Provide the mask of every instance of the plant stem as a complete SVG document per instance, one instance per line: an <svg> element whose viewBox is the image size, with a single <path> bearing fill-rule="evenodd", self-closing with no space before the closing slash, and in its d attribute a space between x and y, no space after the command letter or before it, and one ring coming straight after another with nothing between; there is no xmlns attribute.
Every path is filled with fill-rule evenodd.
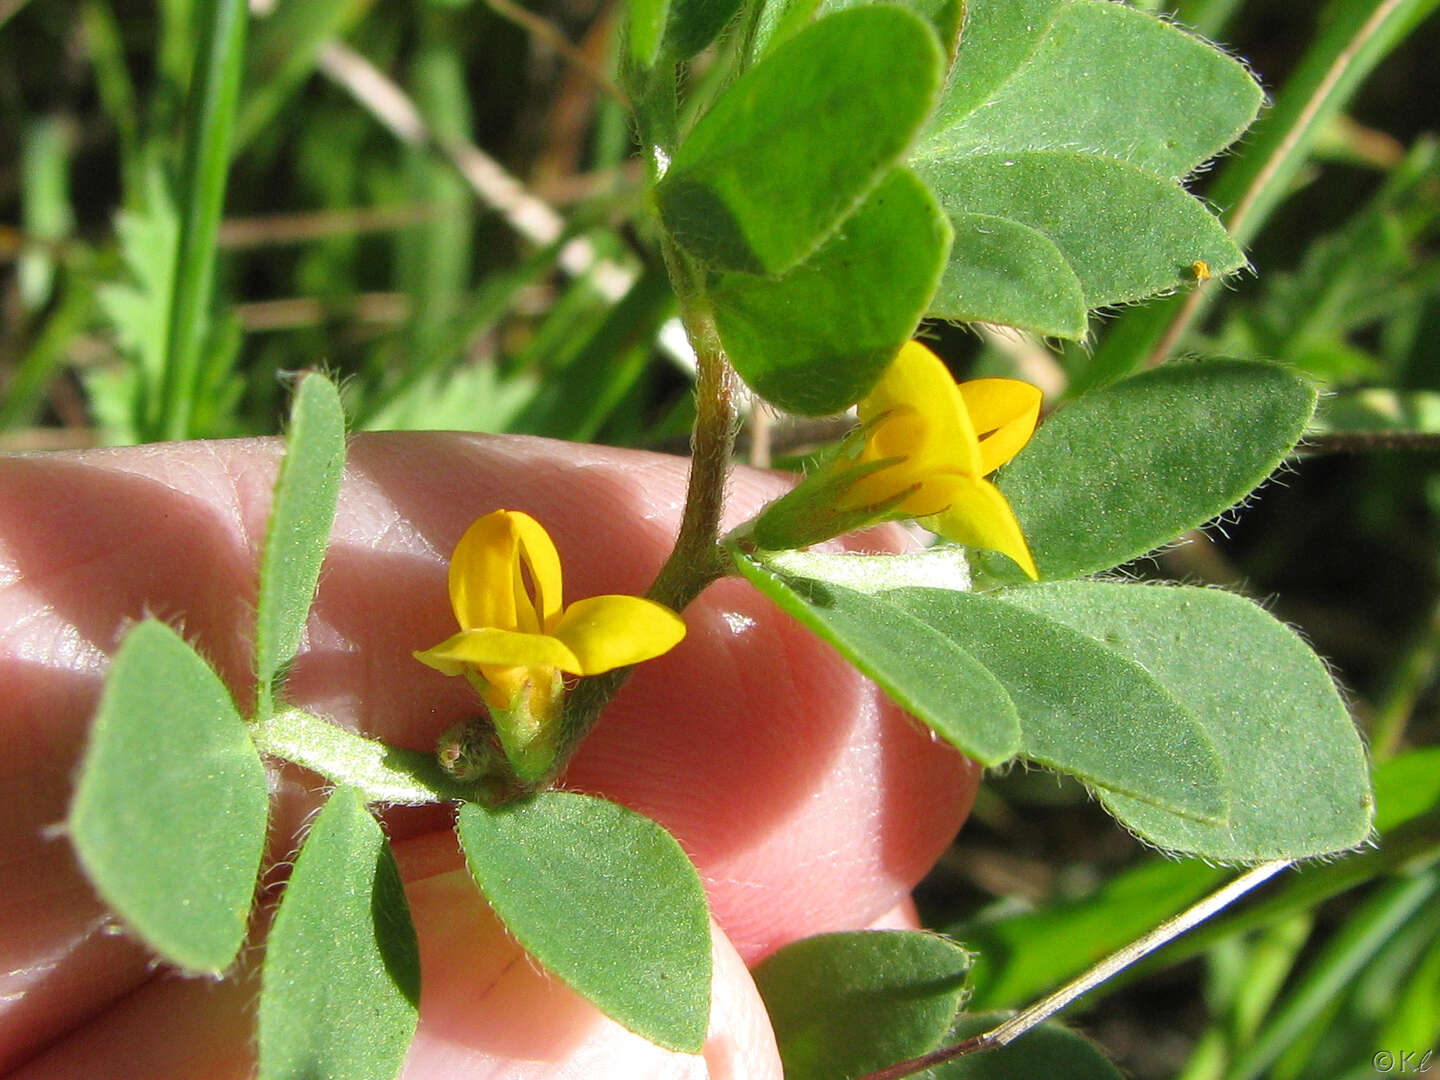
<svg viewBox="0 0 1440 1080"><path fill-rule="evenodd" d="M724 352L700 272L667 236L662 243L664 258L679 304L682 321L696 356L697 414L691 441L691 459L686 498L675 545L646 594L648 598L680 612L712 582L724 574L728 561L719 542L728 476L738 429L738 381ZM622 87L632 106L651 184L660 182L679 140L674 65L640 71L629 61L628 52L621 69ZM631 672L628 667L581 679L568 694L553 760L544 774L522 785L522 792L542 790L553 783Z"/></svg>
<svg viewBox="0 0 1440 1080"><path fill-rule="evenodd" d="M675 545L647 593L648 598L680 612L709 584L724 574L728 562L719 542L727 480L738 428L737 380L723 350L699 272L668 237L663 242L664 256L679 304L685 329L696 354L697 415L691 441L692 453L686 500ZM537 763L534 770L518 770L508 747L476 783L483 791L482 800L492 805L551 787L631 671L628 667L581 679L567 694L551 760ZM662 179L678 139L674 65L640 71L629 62L628 53L621 69L623 89L632 107L652 184ZM458 730L461 744L484 745L495 730L492 721L477 718Z"/></svg>
<svg viewBox="0 0 1440 1080"><path fill-rule="evenodd" d="M719 541L728 475L738 429L737 379L724 353L708 302L698 290L680 291L681 282L689 286L681 254L667 250L667 259L680 296L682 318L697 356L697 415L692 438L692 454L685 506L675 547L648 592L647 597L680 612L710 583L723 574L725 564Z"/></svg>
<svg viewBox="0 0 1440 1080"><path fill-rule="evenodd" d="M675 546L646 594L648 598L680 612L712 582L725 574L726 559L719 542L727 482L738 426L738 383L721 345L708 302L683 254L667 242L665 254L680 304L682 318L697 355L697 416L692 435L692 453L686 500ZM549 774L538 786L547 786L564 768L605 707L631 673L628 667L581 680L568 697L557 752Z"/></svg>
<svg viewBox="0 0 1440 1080"><path fill-rule="evenodd" d="M259 753L293 762L315 771L336 784L347 784L358 788L367 802L419 805L475 797L474 785L464 785L443 772L433 752L399 749L350 731L330 721L296 708L285 708L264 720L252 722L249 731Z"/></svg>

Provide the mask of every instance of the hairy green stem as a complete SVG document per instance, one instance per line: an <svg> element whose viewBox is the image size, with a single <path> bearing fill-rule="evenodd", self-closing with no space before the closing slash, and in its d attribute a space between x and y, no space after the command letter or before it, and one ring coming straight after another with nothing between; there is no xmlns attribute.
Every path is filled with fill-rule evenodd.
<svg viewBox="0 0 1440 1080"><path fill-rule="evenodd" d="M738 424L738 381L723 351L709 305L682 253L667 244L666 257L680 302L682 317L697 355L697 415L692 437L692 452L685 504L675 546L647 593L647 597L676 611L683 611L710 583L725 574L727 562L719 541L727 482ZM581 680L568 697L556 757L544 786L561 772L602 711L630 674L630 667Z"/></svg>
<svg viewBox="0 0 1440 1080"><path fill-rule="evenodd" d="M396 748L358 734L298 708L286 708L250 725L251 738L260 754L295 762L335 783L355 786L367 802L418 804L442 802L482 795L473 784L462 784L443 771L433 752Z"/></svg>
<svg viewBox="0 0 1440 1080"><path fill-rule="evenodd" d="M678 612L683 610L706 586L726 572L727 558L719 542L727 482L738 426L738 382L721 345L709 299L701 283L702 274L667 236L662 249L687 333L696 354L696 421L693 429L686 499L675 545L648 591L647 597ZM568 692L553 755L546 768L520 779L513 760L499 761L487 772L490 790L498 801L549 787L563 770L604 709L629 676L629 667L582 679ZM639 71L626 54L621 73L623 88L632 105L651 183L662 181L678 139L674 65ZM495 725L479 719L461 731L461 742L484 747Z"/></svg>
<svg viewBox="0 0 1440 1080"><path fill-rule="evenodd" d="M721 346L708 301L697 294L681 297L682 315L697 356L697 414L692 440L692 453L685 506L675 547L646 596L677 611L682 610L709 584L724 573L725 562L719 543L726 488L738 424L738 382Z"/></svg>
<svg viewBox="0 0 1440 1080"><path fill-rule="evenodd" d="M495 717L476 717L455 726L443 736L434 756L395 750L344 731L297 710L287 710L251 728L261 752L293 760L335 780L354 784L374 801L427 802L469 797L493 805L550 787L629 675L630 667L582 679L568 692L553 751L527 769L498 735ZM686 500L674 547L647 593L648 598L680 612L728 568L728 559L719 541L727 483L738 427L738 380L725 355L699 271L667 237L663 251L688 335L696 354L697 416L693 431ZM662 178L677 138L673 70L640 72L626 64L621 73L635 113L653 183Z"/></svg>

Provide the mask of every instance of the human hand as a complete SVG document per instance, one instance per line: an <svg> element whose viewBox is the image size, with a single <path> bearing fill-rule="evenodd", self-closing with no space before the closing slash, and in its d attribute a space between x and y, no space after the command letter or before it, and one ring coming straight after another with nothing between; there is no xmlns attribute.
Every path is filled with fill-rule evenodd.
<svg viewBox="0 0 1440 1080"><path fill-rule="evenodd" d="M978 770L906 719L849 666L739 580L715 583L685 614L689 636L673 653L638 668L574 760L565 785L604 795L650 816L671 830L698 866L714 916L715 989L705 1061L657 1049L611 1022L528 960L490 914L461 865L445 808L397 808L386 813L419 935L424 976L420 1025L404 1076L555 1077L779 1077L773 1038L743 964L808 933L869 926L898 905L969 812ZM107 660L132 622L152 613L181 628L247 705L256 570L280 443L251 439L0 460L0 723L7 751L0 763L4 865L0 872L0 1065L21 1077L242 1077L253 1070L253 1006L260 951L246 949L237 972L221 983L176 977L121 933L84 878L60 829ZM684 494L682 459L525 439L390 433L352 440L341 502L306 641L287 685L290 700L392 744L427 750L441 731L478 707L469 686L417 664L410 653L454 631L443 578L451 547L471 520L499 506L527 511L547 527L562 554L568 597L644 591L669 549ZM282 860L323 791L318 778L288 766L277 772L271 855ZM783 488L779 478L741 471L732 480L730 522L738 522ZM898 530L867 534L871 550L899 545Z"/></svg>

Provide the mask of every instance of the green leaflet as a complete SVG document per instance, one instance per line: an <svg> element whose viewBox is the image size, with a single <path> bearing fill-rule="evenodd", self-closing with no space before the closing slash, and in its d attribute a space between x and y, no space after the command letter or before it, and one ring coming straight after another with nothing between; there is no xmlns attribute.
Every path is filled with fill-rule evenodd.
<svg viewBox="0 0 1440 1080"><path fill-rule="evenodd" d="M783 273L814 252L899 160L931 108L940 83L943 56L932 32L920 18L899 7L884 5L849 9L819 20L791 38L730 86L684 141L654 195L662 221L678 243L700 264L746 273L771 275Z"/></svg>
<svg viewBox="0 0 1440 1080"><path fill-rule="evenodd" d="M330 1076L356 1080L390 1080L398 1074L417 1025L420 984L418 945L397 867L386 838L354 788L340 787L333 793L309 831L288 882L267 941L259 1009L259 1080Z"/></svg>
<svg viewBox="0 0 1440 1080"><path fill-rule="evenodd" d="M512 934L539 963L618 1022L655 1043L681 1052L699 1052L707 1031L710 1000L710 934L705 896L697 873L672 836L649 819L603 799L568 792L550 791L492 810L470 802L460 808L457 828L470 870L485 897Z"/></svg>
<svg viewBox="0 0 1440 1080"><path fill-rule="evenodd" d="M1080 632L1144 666L1184 708L1200 719L1221 754L1231 795L1229 821L1222 826L1186 819L1112 792L1099 791L1103 803L1130 828L1157 846L1224 862L1245 863L1320 855L1353 847L1369 836L1374 807L1365 754L1354 726L1323 663L1296 635L1244 598L1211 589L1125 586L1113 583L1077 582L1006 590L1002 599Z"/></svg>
<svg viewBox="0 0 1440 1080"><path fill-rule="evenodd" d="M974 53L958 55L954 74L924 140L913 156L917 160L947 159L979 153L1069 148L1128 162L1156 175L1178 181L1234 141L1256 116L1263 93L1245 67L1216 48L1162 20L1110 0L1074 0L1052 8L1054 17L1043 34L994 88L967 110L963 104L971 95L965 66ZM1007 19L1009 29L1022 19L1028 32L1040 24L1019 5L978 0L972 4L972 18ZM1012 8L1006 15L994 8Z"/></svg>
<svg viewBox="0 0 1440 1080"><path fill-rule="evenodd" d="M1184 711L1141 666L1065 627L961 589L916 586L914 571L893 557L821 556L792 553L737 554L737 566L759 589L840 651L896 701L953 744L974 757L975 745L989 751L981 763L996 764L1013 754L1074 774L1093 784L1117 787L1175 813L1213 821L1225 819L1229 797L1214 746L1198 720Z"/></svg>
<svg viewBox="0 0 1440 1080"><path fill-rule="evenodd" d="M905 169L893 170L814 255L776 279L736 273L721 275L711 292L717 326L730 359L747 383L768 401L790 412L817 415L840 412L865 394L913 332L939 280L949 246L950 227L927 187Z"/></svg>
<svg viewBox="0 0 1440 1080"><path fill-rule="evenodd" d="M662 58L675 62L687 60L706 47L724 28L741 8L740 0L640 0L630 5L630 45L632 61L641 69L649 68Z"/></svg>
<svg viewBox="0 0 1440 1080"><path fill-rule="evenodd" d="M926 141L933 132L944 129L983 105L1014 72L1023 66L1042 41L1060 12L1070 0L967 0L962 33L944 91L926 130Z"/></svg>
<svg viewBox="0 0 1440 1080"><path fill-rule="evenodd" d="M950 259L928 309L962 321L989 321L1068 339L1077 339L1085 335L1087 306L1082 283L1056 243L1038 229L1008 218L985 214L969 213L951 216L954 257ZM1046 282L1044 289L1035 287L1037 282Z"/></svg>
<svg viewBox="0 0 1440 1080"><path fill-rule="evenodd" d="M1231 143L1252 122L1261 101L1261 90L1243 66L1217 49L1148 14L1108 0L972 0L945 92L910 162L931 185L958 230L946 275L930 313L935 316L1001 322L1076 340L1085 334L1086 309L1128 302L1190 284L1189 266L1200 259L1219 275L1244 265L1244 258L1209 212L1176 182ZM966 226L974 214L1000 218L1040 235L1022 240L1026 265L988 292L984 280L1007 267L1002 257L1015 237ZM1043 239L1054 244L1069 271L1042 264ZM1080 282L1080 303L1072 290Z"/></svg>
<svg viewBox="0 0 1440 1080"><path fill-rule="evenodd" d="M99 894L150 947L169 961L191 971L218 974L230 964L244 939L266 830L269 791L264 768L228 692L210 667L170 628L152 618L132 628L112 660L67 821L67 830L82 865Z"/></svg>
<svg viewBox="0 0 1440 1080"><path fill-rule="evenodd" d="M998 602L993 595L909 587L885 593L884 600L924 620L976 655L1007 690L1020 715L1022 756L1097 785L1126 792L1131 797L1175 814L1216 824L1226 821L1232 796L1216 748L1198 717L1181 707L1142 664L1061 625Z"/></svg>
<svg viewBox="0 0 1440 1080"><path fill-rule="evenodd" d="M1057 247L1081 287L1087 308L1131 302L1192 282L1189 269L1194 260L1205 260L1216 276L1238 268L1246 261L1217 219L1200 203L1173 182L1127 162L1067 149L1029 149L1020 151L979 152L935 162L915 161L911 165L930 183L942 206L952 215L979 214L1005 219L1040 233ZM966 265L967 251L953 247L946 282ZM1029 282L1040 306L1053 288L1048 280ZM933 315L948 316L949 312L932 309Z"/></svg>
<svg viewBox="0 0 1440 1080"><path fill-rule="evenodd" d="M972 959L965 949L938 934L904 931L868 931L817 935L790 944L767 958L752 972L776 1033L786 1080L826 1080L858 1076L938 1047L965 995L965 979Z"/></svg>
<svg viewBox="0 0 1440 1080"><path fill-rule="evenodd" d="M816 17L873 2L873 0L768 0L761 5L747 52L748 61L752 63L798 31ZM953 59L965 14L964 0L888 0L913 11L927 21L935 31L949 59Z"/></svg>
<svg viewBox="0 0 1440 1080"><path fill-rule="evenodd" d="M311 373L303 378L292 410L286 455L277 477L260 573L256 622L257 716L262 719L270 714L275 683L296 654L312 602L333 521L344 464L345 446L344 414L336 387L321 375Z"/></svg>
<svg viewBox="0 0 1440 1080"><path fill-rule="evenodd" d="M1240 152L1219 171L1206 196L1230 215L1228 222L1238 243L1250 244L1283 200L1297 189L1298 179L1345 108L1382 60L1435 10L1437 0L1333 0L1316 13L1318 31ZM1168 332L1190 322L1180 314L1178 296L1125 313L1108 331L1082 376L1084 386L1097 385L1122 375L1139 365ZM1200 316L1218 295L1211 289L1192 310Z"/></svg>
<svg viewBox="0 0 1440 1080"><path fill-rule="evenodd" d="M874 595L880 590L927 580L941 580L954 571L935 564L935 557L898 556L879 558L809 555L797 552L748 555L735 551L735 563L740 572L787 613L821 637L882 688L895 701L955 747L982 764L997 765L1011 759L1021 748L1020 718L1007 691L982 662L943 631ZM960 573L959 587L968 587L968 570L954 548L943 554ZM857 580L852 575L874 573L874 581Z"/></svg>
<svg viewBox="0 0 1440 1080"><path fill-rule="evenodd" d="M735 552L737 567L764 593L838 649L904 707L960 748L988 737L997 746L1012 712L1019 721L1014 753L1082 778L1130 829L1158 846L1221 861L1245 863L1310 856L1350 848L1368 836L1373 806L1364 754L1353 725L1324 666L1296 636L1246 600L1219 591L1086 582L1020 587L979 594L952 588L918 586L896 558Z"/></svg>

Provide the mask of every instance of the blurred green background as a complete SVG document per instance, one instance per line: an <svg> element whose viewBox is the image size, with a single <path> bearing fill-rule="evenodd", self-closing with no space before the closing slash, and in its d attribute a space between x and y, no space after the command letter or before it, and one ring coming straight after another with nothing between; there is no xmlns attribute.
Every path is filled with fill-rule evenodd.
<svg viewBox="0 0 1440 1080"><path fill-rule="evenodd" d="M42 451L136 442L174 434L221 437L275 433L284 415L288 372L320 366L339 378L356 428L463 428L683 451L692 413L686 350L673 341L673 298L651 242L627 118L608 81L621 6L596 2L267 0L252 5L235 114L192 90L192 71L224 60L205 12L225 6L186 0L0 0L0 451ZM1283 197L1247 243L1256 273L1206 285L1208 306L1175 344L1176 354L1262 356L1306 370L1326 389L1320 416L1301 454L1242 511L1130 569L1133 575L1226 585L1262 599L1333 664L1380 767L1381 844L1359 857L1293 874L1252 904L1071 1012L1135 1077L1371 1077L1373 1053L1431 1050L1440 1036L1440 810L1437 575L1440 442L1440 26L1431 3L1194 0L1175 15L1248 60L1278 104L1230 157L1263 146L1265 123L1294 123L1285 92L1335 61L1354 84L1330 88L1326 118ZM1222 880L1223 871L1161 860L1123 833L1078 789L1039 772L1016 772L987 783L972 821L918 895L925 917L982 951L975 1006L1019 1006ZM930 327L956 374L1008 373L1044 383L1052 404L1095 376L1144 314L1115 312L1096 317L1090 342L1062 348L995 328ZM835 429L753 412L742 444L753 461L786 463ZM176 273L178 222L203 208L204 191L224 199L217 252L187 254L199 274ZM177 428L165 382L183 304L198 366L190 413ZM224 193L183 148L219 130ZM1225 183L1223 159L1195 187ZM1378 40L1367 27L1400 10ZM213 265L213 294L193 287ZM703 57L690 83L706 86Z"/></svg>

